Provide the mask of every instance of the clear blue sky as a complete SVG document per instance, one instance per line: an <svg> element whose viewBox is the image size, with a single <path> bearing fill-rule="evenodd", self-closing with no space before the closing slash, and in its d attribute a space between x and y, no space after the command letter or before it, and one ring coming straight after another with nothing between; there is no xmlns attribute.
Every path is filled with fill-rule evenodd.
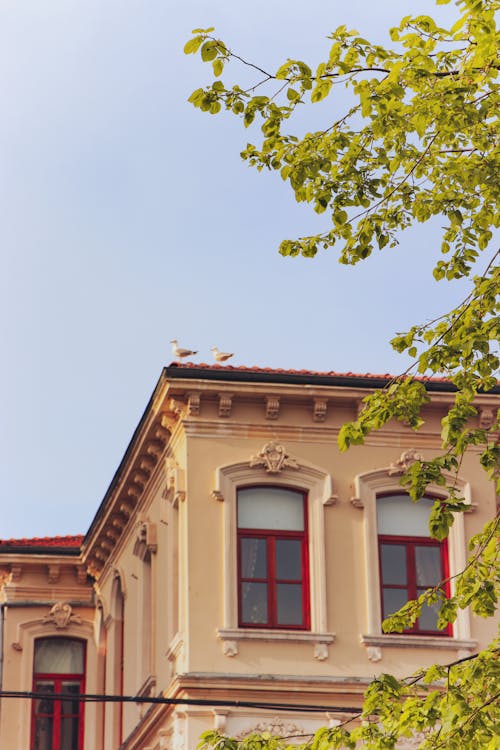
<svg viewBox="0 0 500 750"><path fill-rule="evenodd" d="M279 240L317 227L316 218L297 205L279 178L255 174L238 157L249 136L233 118L205 116L186 102L190 92L205 81L206 72L198 60L181 53L193 27L213 25L231 47L246 57L274 69L287 57L301 57L316 64L328 48L326 33L343 23L378 41L387 41L386 30L408 12L436 13L432 0L339 1L255 0L249 3L227 0L171 2L155 0L0 0L0 215L2 366L1 373L1 493L0 538L85 532L103 496L163 366L171 361L170 338L201 351L198 361L210 361L210 345L237 352L233 364L362 372L400 372L406 364L386 344L395 331L440 313L462 297L458 288L435 284L430 273L437 231L427 228L406 233L398 250L387 250L354 269L340 266L333 252L311 261L283 259L276 253ZM336 103L332 100L321 116L334 118ZM453 15L453 6L439 7L440 17Z"/></svg>

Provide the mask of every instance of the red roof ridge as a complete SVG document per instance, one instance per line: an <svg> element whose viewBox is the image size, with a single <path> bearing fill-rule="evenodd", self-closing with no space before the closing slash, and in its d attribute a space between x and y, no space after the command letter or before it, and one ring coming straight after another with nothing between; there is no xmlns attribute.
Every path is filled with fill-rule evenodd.
<svg viewBox="0 0 500 750"><path fill-rule="evenodd" d="M19 547L63 547L76 548L80 547L84 537L83 535L62 535L60 536L48 536L42 537L20 538L0 539L0 551L2 546Z"/></svg>

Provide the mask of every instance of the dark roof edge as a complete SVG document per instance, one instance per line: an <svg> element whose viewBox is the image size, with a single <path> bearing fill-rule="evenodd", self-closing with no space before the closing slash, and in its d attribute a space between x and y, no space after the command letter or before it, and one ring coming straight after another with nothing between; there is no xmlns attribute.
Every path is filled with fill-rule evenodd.
<svg viewBox="0 0 500 750"><path fill-rule="evenodd" d="M81 546L70 547L64 546L64 547L33 545L0 544L0 555L5 554L16 554L25 555L32 554L63 556L79 556L81 553Z"/></svg>
<svg viewBox="0 0 500 750"><path fill-rule="evenodd" d="M390 381L392 376L348 375L337 374L333 375L324 374L263 371L239 370L215 370L211 368L195 367L184 368L180 365L165 368L166 376L175 379L202 379L220 381L248 382L253 383L258 382L302 385L306 384L326 386L363 388L384 388ZM425 381L425 389L448 392L455 392L456 388L452 383L444 381Z"/></svg>
<svg viewBox="0 0 500 750"><path fill-rule="evenodd" d="M302 385L306 384L326 386L364 388L383 388L393 380L397 380L398 376L357 375L343 374L308 373L234 369L217 369L191 366L187 369L180 365L165 367L164 372L167 378L178 379L202 379L220 381L277 383ZM425 385L426 390L433 392L445 392L452 393L458 390L452 382L442 379L434 379L416 378ZM500 394L500 385L484 393Z"/></svg>

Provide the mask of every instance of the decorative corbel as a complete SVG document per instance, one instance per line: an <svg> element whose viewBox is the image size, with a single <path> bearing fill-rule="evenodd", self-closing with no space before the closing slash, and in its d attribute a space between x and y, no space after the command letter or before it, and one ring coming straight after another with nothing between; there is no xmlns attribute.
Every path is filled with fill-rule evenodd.
<svg viewBox="0 0 500 750"><path fill-rule="evenodd" d="M23 573L23 569L21 565L12 565L11 568L11 582L16 584L20 582Z"/></svg>
<svg viewBox="0 0 500 750"><path fill-rule="evenodd" d="M224 497L221 491L216 489L215 489L210 492L210 499L219 502L224 502Z"/></svg>
<svg viewBox="0 0 500 750"><path fill-rule="evenodd" d="M328 646L326 643L318 642L314 644L314 658L320 661L325 661L328 657Z"/></svg>
<svg viewBox="0 0 500 750"><path fill-rule="evenodd" d="M327 400L322 398L313 398L313 421L318 422L325 422L327 413Z"/></svg>
<svg viewBox="0 0 500 750"><path fill-rule="evenodd" d="M54 584L58 582L60 577L60 572L61 572L59 564L48 564L48 583Z"/></svg>
<svg viewBox="0 0 500 750"><path fill-rule="evenodd" d="M492 408L488 407L479 407L479 425L480 429L487 430L491 428L494 423L495 419L495 412Z"/></svg>
<svg viewBox="0 0 500 750"><path fill-rule="evenodd" d="M151 440L147 443L146 448L146 453L153 459L157 462L160 457L163 450L163 443L156 439L155 440Z"/></svg>
<svg viewBox="0 0 500 750"><path fill-rule="evenodd" d="M187 410L188 416L193 417L199 416L200 412L200 407L201 395L199 391L194 391L189 393L188 398L188 403Z"/></svg>
<svg viewBox="0 0 500 750"><path fill-rule="evenodd" d="M156 462L150 455L144 455L140 457L138 465L140 470L149 478L154 467Z"/></svg>
<svg viewBox="0 0 500 750"><path fill-rule="evenodd" d="M231 413L232 406L232 402L234 394L230 393L219 393L219 409L218 413L220 418L226 418L230 417Z"/></svg>
<svg viewBox="0 0 500 750"><path fill-rule="evenodd" d="M279 396L266 396L266 419L270 420L274 420L278 419L279 415L280 407L280 400Z"/></svg>
<svg viewBox="0 0 500 750"><path fill-rule="evenodd" d="M238 642L235 640L229 640L223 639L223 654L229 657L233 657L238 655Z"/></svg>
<svg viewBox="0 0 500 750"><path fill-rule="evenodd" d="M358 509L362 509L364 508L364 504L362 500L360 498L356 497L352 497L350 500L350 504L354 507Z"/></svg>
<svg viewBox="0 0 500 750"><path fill-rule="evenodd" d="M76 576L78 584L82 585L86 583L87 581L87 577L88 575L86 567L83 565L75 565L75 568Z"/></svg>
<svg viewBox="0 0 500 750"><path fill-rule="evenodd" d="M119 506L120 511L127 519L131 516L134 509L134 505L127 499L122 499L122 501Z"/></svg>
<svg viewBox="0 0 500 750"><path fill-rule="evenodd" d="M366 649L368 659L372 662L378 662L382 660L382 651L380 647L376 646L368 646Z"/></svg>

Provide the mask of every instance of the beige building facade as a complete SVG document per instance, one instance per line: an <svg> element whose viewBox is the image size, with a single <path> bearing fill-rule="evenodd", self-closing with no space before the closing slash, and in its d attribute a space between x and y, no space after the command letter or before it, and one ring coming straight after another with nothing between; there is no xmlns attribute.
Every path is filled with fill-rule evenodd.
<svg viewBox="0 0 500 750"><path fill-rule="evenodd" d="M467 542L497 510L495 494L473 451L464 458L458 482L470 510L458 516L446 545L430 541L425 525L431 501L442 496L442 488L430 487L429 498L415 507L399 485L402 472L414 459L432 457L440 448L440 422L454 396L449 382L436 380L426 384L431 398L424 411L425 424L417 433L396 422L367 437L365 444L340 454L336 441L341 424L355 418L365 395L387 384L388 377L175 364L165 368L86 536L0 542L2 691L34 691L49 698L6 697L1 700L0 747L6 750L193 750L202 731L215 727L236 737L267 729L283 736L302 735L342 721L360 707L367 684L379 671L408 675L424 663L448 662L474 652L493 638L493 625L463 612L449 632L437 631L435 613L427 610L410 633L383 635L382 618L424 588L460 571L466 562ZM488 427L499 404L499 391L479 396L477 422ZM124 697L129 700L79 702L80 693ZM50 700L50 693L65 694L63 699ZM153 700L158 698L174 699L172 704Z"/></svg>

